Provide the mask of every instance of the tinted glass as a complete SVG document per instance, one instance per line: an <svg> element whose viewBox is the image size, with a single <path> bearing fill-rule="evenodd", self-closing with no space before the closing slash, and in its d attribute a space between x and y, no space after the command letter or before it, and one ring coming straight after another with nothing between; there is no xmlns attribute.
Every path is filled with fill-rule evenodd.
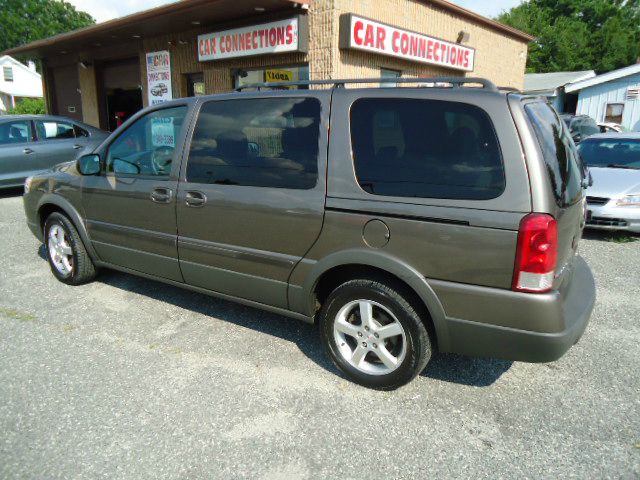
<svg viewBox="0 0 640 480"><path fill-rule="evenodd" d="M582 167L579 155L566 127L549 105L545 103L533 103L525 106L525 109L541 148L557 202L562 206L572 204L581 199L582 181Z"/></svg>
<svg viewBox="0 0 640 480"><path fill-rule="evenodd" d="M110 145L107 156L106 168L108 173L136 175L168 176L171 170L172 163L176 157L176 147L187 110L187 106L164 109L152 112L139 119L134 123Z"/></svg>
<svg viewBox="0 0 640 480"><path fill-rule="evenodd" d="M38 138L41 140L62 139L75 138L75 133L73 125L69 123L50 121L36 121L36 126L38 133Z"/></svg>
<svg viewBox="0 0 640 480"><path fill-rule="evenodd" d="M493 126L487 114L478 107L462 103L431 100L403 99L360 99L353 104L351 112L351 136L356 176L361 187L370 194L406 197L485 200L497 197L504 191L505 183L503 164L499 146Z"/></svg>
<svg viewBox="0 0 640 480"><path fill-rule="evenodd" d="M587 166L596 167L627 168L640 169L640 140L622 139L608 138L606 139L588 139L581 143L578 148L583 160Z"/></svg>
<svg viewBox="0 0 640 480"><path fill-rule="evenodd" d="M187 182L297 189L311 189L317 183L320 112L320 102L315 98L267 98L209 102L202 107L193 136L187 169Z"/></svg>
<svg viewBox="0 0 640 480"><path fill-rule="evenodd" d="M580 123L579 130L583 138L593 135L597 133L600 133L600 129L594 120L590 118L584 118Z"/></svg>
<svg viewBox="0 0 640 480"><path fill-rule="evenodd" d="M32 138L31 122L27 121L18 121L16 122L5 123L0 125L0 145L30 142Z"/></svg>
<svg viewBox="0 0 640 480"><path fill-rule="evenodd" d="M76 138L77 137L89 137L89 132L86 130L76 125L74 126Z"/></svg>

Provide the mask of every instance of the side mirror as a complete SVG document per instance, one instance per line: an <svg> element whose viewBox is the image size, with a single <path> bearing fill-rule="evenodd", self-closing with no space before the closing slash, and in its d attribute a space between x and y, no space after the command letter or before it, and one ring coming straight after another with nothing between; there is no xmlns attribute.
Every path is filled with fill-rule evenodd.
<svg viewBox="0 0 640 480"><path fill-rule="evenodd" d="M78 170L81 175L89 176L90 175L96 175L100 174L101 170L101 165L100 156L93 154L92 154L82 156L77 160L76 165Z"/></svg>
<svg viewBox="0 0 640 480"><path fill-rule="evenodd" d="M581 139L582 139L582 135L580 133L576 133L572 136L573 142L577 144L580 143Z"/></svg>

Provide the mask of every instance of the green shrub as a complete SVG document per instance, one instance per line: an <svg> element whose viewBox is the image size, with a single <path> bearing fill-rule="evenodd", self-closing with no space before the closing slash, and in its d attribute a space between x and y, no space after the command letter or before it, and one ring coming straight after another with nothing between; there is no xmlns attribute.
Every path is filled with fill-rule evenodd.
<svg viewBox="0 0 640 480"><path fill-rule="evenodd" d="M6 114L45 114L46 112L44 99L40 98L24 98L16 103L15 107L8 110Z"/></svg>

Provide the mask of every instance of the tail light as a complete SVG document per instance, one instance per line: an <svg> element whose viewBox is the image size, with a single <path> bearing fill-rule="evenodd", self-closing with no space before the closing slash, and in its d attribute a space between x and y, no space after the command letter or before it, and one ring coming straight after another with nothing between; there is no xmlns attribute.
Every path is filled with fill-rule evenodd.
<svg viewBox="0 0 640 480"><path fill-rule="evenodd" d="M533 213L528 215L522 219L519 230L512 289L519 292L544 293L551 290L555 275L558 248L557 221L551 215Z"/></svg>

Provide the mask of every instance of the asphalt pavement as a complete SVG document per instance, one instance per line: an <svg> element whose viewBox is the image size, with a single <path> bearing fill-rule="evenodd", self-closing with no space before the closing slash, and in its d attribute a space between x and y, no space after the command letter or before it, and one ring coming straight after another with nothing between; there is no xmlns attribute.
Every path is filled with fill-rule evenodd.
<svg viewBox="0 0 640 480"><path fill-rule="evenodd" d="M529 364L447 355L438 356L412 384L394 392L372 391L345 381L325 357L316 328L287 318L120 273L104 271L94 283L79 287L68 287L53 279L38 243L25 224L21 198L15 193L0 195L0 479L148 479L209 479L252 478L263 479L480 478L583 479L640 478L640 242L614 243L601 234L588 234L579 248L594 271L599 292L594 314L583 338L564 358L552 364Z"/></svg>

